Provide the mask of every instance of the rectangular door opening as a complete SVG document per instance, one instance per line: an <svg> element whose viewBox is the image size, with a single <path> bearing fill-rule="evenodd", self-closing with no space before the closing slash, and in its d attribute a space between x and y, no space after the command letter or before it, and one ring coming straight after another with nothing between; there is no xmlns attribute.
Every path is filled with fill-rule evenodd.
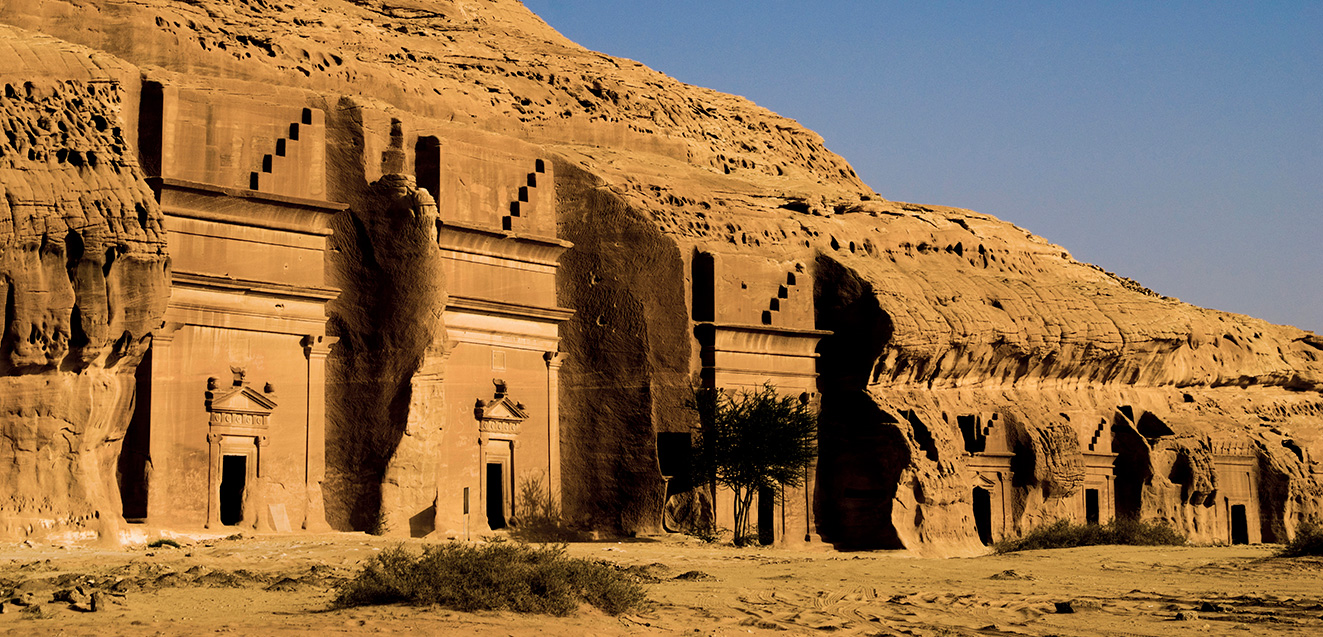
<svg viewBox="0 0 1323 637"><path fill-rule="evenodd" d="M222 525L231 526L241 523L244 517L243 504L247 473L247 455L223 455L222 460L221 482L219 488L220 510L220 520Z"/></svg>
<svg viewBox="0 0 1323 637"><path fill-rule="evenodd" d="M436 202L440 202L440 174L441 170L440 161L440 145L437 137L419 137L415 147L415 164L416 182L419 188L426 190Z"/></svg>
<svg viewBox="0 0 1323 637"><path fill-rule="evenodd" d="M775 527L774 523L775 515L776 491L772 488L759 488L758 495L758 505L757 516L759 544L766 546L775 543Z"/></svg>
<svg viewBox="0 0 1323 637"><path fill-rule="evenodd" d="M1100 525L1099 489L1086 489L1085 494L1085 509L1086 523L1092 525Z"/></svg>
<svg viewBox="0 0 1323 637"><path fill-rule="evenodd" d="M1231 529L1231 542L1233 545L1238 544L1249 544L1246 505L1234 505L1230 507Z"/></svg>
<svg viewBox="0 0 1323 637"><path fill-rule="evenodd" d="M487 463L486 468L486 511L489 528L493 530L504 528L508 525L505 516L505 492L504 465L500 463Z"/></svg>
<svg viewBox="0 0 1323 637"><path fill-rule="evenodd" d="M975 487L972 494L974 518L979 539L985 545L992 545L991 517L991 499L989 490L980 487Z"/></svg>

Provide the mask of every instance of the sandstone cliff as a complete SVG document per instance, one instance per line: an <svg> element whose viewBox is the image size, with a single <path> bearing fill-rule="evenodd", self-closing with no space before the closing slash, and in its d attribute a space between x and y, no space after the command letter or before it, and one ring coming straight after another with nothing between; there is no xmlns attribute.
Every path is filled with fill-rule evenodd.
<svg viewBox="0 0 1323 637"><path fill-rule="evenodd" d="M5 300L3 343L0 347L0 419L4 424L0 447L0 525L9 537L38 533L115 532L120 514L116 478L119 446L134 406L134 369L150 342L150 333L160 321L167 292L168 264L160 234L160 213L124 136L124 105L137 85L131 67L111 57L51 38L0 27L0 83L0 122L6 135L0 141L0 292Z"/></svg>
<svg viewBox="0 0 1323 637"><path fill-rule="evenodd" d="M1005 447L1007 533L1072 513L1098 462L1115 465L1115 513L1166 519L1202 539L1217 539L1218 457L1250 457L1261 482L1264 538L1284 539L1301 519L1322 514L1315 459L1323 419L1323 338L1297 329L1190 306L1073 259L1066 251L1006 222L971 211L888 201L872 191L811 131L737 97L685 85L634 62L587 51L564 39L513 0L269 2L261 0L98 2L31 1L0 7L8 47L6 111L5 189L13 223L2 231L10 303L6 319L5 432L56 431L73 424L68 462L104 474L130 407L131 369L166 291L153 202L134 171L134 136L119 140L117 91L131 91L135 74L281 95L345 115L360 107L388 114L401 128L514 138L539 146L556 158L559 236L576 244L561 260L560 303L578 312L564 330L565 506L598 528L624 532L657 531L663 494L655 443L657 432L683 431L693 423L683 406L699 358L692 330L693 260L701 252L799 268L813 277L817 328L833 332L818 349L823 459L817 469L814 507L822 538L842 546L977 548L971 496L983 429ZM363 208L397 208L382 199L369 204L365 188L413 159L389 160L391 126L358 140L328 140L383 162L330 168L330 198ZM389 385L404 387L428 357L416 333L387 331L350 309L340 315L343 352L369 346L359 335L398 336L402 359L349 372L353 377L388 368ZM61 519L92 514L114 498L105 476L66 487L24 487L5 496ZM405 428L388 406L403 395L378 387L374 400L342 407L385 428L356 441L353 453L388 454ZM405 314L432 311L445 295L411 286L414 274L394 282L418 296L391 298ZM19 467L42 456L21 434L9 434ZM54 414L49 407L76 393L87 404L75 414ZM389 463L371 464L353 483L381 484ZM400 242L364 225L378 248ZM118 89L100 88L99 77L122 78Z"/></svg>

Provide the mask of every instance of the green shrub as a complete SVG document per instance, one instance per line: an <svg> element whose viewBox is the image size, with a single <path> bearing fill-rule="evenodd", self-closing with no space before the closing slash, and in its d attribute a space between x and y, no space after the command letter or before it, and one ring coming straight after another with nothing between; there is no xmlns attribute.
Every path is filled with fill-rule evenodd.
<svg viewBox="0 0 1323 637"><path fill-rule="evenodd" d="M503 542L483 545L453 543L428 547L419 555L400 547L386 549L369 561L358 575L340 587L333 604L338 607L399 603L440 606L460 611L495 610L562 615L573 613L582 603L588 603L613 616L644 603L645 595L640 585L624 577L618 569L608 563L566 557L566 545L533 546L521 543Z"/></svg>
<svg viewBox="0 0 1323 637"><path fill-rule="evenodd" d="M1291 540L1278 552L1278 556L1285 557L1323 556L1323 529L1312 522L1306 522L1298 525L1295 537Z"/></svg>
<svg viewBox="0 0 1323 637"><path fill-rule="evenodd" d="M1078 525L1062 519L1050 524L1033 529L1023 537L1016 539L1004 539L994 544L994 550L998 553L1043 549L1068 548L1083 546L1110 545L1137 545L1146 546L1169 545L1183 545L1188 540L1180 532L1160 522L1149 522L1127 519L1116 519L1105 525L1090 524Z"/></svg>
<svg viewBox="0 0 1323 637"><path fill-rule="evenodd" d="M181 548L181 546L176 540L165 538L158 539L148 544L148 548L160 548L164 547Z"/></svg>

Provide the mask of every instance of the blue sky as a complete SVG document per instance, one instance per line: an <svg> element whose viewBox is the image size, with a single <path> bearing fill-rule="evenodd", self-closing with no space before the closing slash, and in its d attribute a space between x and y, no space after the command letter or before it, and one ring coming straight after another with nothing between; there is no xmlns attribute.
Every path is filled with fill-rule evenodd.
<svg viewBox="0 0 1323 637"><path fill-rule="evenodd" d="M815 130L881 195L890 199L970 208L1010 221L1067 248L1073 255L1188 302L1323 332L1323 1L969 2L654 0L524 0L526 5L564 35L591 49L636 60L682 81L741 95Z"/></svg>

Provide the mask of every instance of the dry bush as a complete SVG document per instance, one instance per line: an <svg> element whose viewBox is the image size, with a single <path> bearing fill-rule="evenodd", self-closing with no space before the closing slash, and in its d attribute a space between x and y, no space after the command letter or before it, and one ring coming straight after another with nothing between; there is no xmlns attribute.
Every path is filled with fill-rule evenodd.
<svg viewBox="0 0 1323 637"><path fill-rule="evenodd" d="M477 545L455 543L426 547L420 556L399 546L384 550L370 561L359 574L339 588L333 606L342 607L397 603L440 606L461 611L502 610L563 616L572 613L584 602L614 616L644 603L646 596L641 586L625 577L616 567L608 563L567 557L565 545L532 546L527 544L505 542Z"/></svg>
<svg viewBox="0 0 1323 637"><path fill-rule="evenodd" d="M1089 524L1078 525L1062 518L1051 524L1035 528L1019 539L1004 539L994 544L994 550L998 553L1043 549L1068 548L1083 546L1110 545L1137 545L1141 546L1184 545L1188 539L1178 531L1160 522L1150 522L1126 519L1115 519L1105 525Z"/></svg>
<svg viewBox="0 0 1323 637"><path fill-rule="evenodd" d="M1285 557L1323 556L1323 527L1318 526L1311 522L1305 522L1298 527L1294 538L1290 541L1278 552L1278 556Z"/></svg>

